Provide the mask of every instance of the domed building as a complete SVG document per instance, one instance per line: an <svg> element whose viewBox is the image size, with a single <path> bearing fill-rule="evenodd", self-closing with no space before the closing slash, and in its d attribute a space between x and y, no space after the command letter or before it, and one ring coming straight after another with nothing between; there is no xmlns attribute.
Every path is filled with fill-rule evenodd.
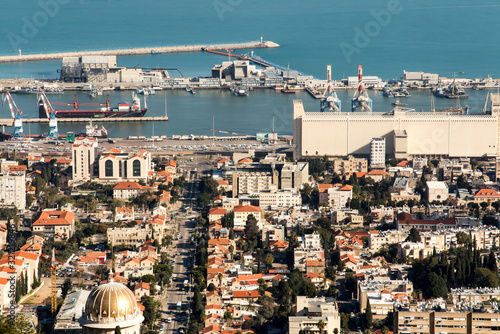
<svg viewBox="0 0 500 334"><path fill-rule="evenodd" d="M110 275L109 283L102 284L92 290L85 304L85 307L80 322L83 334L114 334L116 326L120 326L121 334L140 334L140 324L144 321L144 317L140 311L133 292L123 284L114 282Z"/></svg>

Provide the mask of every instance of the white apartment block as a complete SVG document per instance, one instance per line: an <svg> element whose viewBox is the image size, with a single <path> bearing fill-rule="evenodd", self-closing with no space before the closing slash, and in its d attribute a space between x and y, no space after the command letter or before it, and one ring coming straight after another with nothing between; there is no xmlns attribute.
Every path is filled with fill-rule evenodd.
<svg viewBox="0 0 500 334"><path fill-rule="evenodd" d="M333 168L334 172L338 174L351 173L364 172L368 172L368 163L367 159L363 158L356 158L350 155L345 159L335 159L333 162Z"/></svg>
<svg viewBox="0 0 500 334"><path fill-rule="evenodd" d="M94 175L94 168L97 155L97 149L98 139L93 139L86 138L82 140L76 140L72 147L73 169L73 180L77 181L82 180L90 180Z"/></svg>
<svg viewBox="0 0 500 334"><path fill-rule="evenodd" d="M26 180L25 173L23 172L21 173L14 173L0 174L0 206L5 207L15 207L22 212L24 212L26 204Z"/></svg>
<svg viewBox="0 0 500 334"><path fill-rule="evenodd" d="M127 246L132 246L137 247L144 243L149 235L151 237L151 230L147 229L142 229L134 227L135 228L115 228L107 230L107 239L109 243L113 246L124 244Z"/></svg>
<svg viewBox="0 0 500 334"><path fill-rule="evenodd" d="M372 138L370 144L370 163L373 167L374 166L376 165L381 166L385 165L386 149L386 142L385 138L381 137L377 137L379 138Z"/></svg>
<svg viewBox="0 0 500 334"><path fill-rule="evenodd" d="M322 297L310 298L303 296L297 296L297 315L289 317L289 334L310 333L321 332L317 326L321 320L326 324L322 333L335 333L335 329L340 334L340 315L335 300Z"/></svg>
<svg viewBox="0 0 500 334"><path fill-rule="evenodd" d="M382 231L372 230L369 234L368 240L368 244L371 251L376 252L381 249L385 245L398 244L404 241L408 237L408 233L401 231L396 230L392 230Z"/></svg>
<svg viewBox="0 0 500 334"><path fill-rule="evenodd" d="M300 193L295 189L284 189L286 190L270 191L261 191L259 194L259 206L264 209L273 208L289 208L295 206L300 206L302 203L302 199Z"/></svg>
<svg viewBox="0 0 500 334"><path fill-rule="evenodd" d="M339 184L333 185L328 184L326 185L319 185L319 203L324 202L328 204L333 210L339 210L346 207L348 200L352 198L352 191L353 187L349 185L343 185Z"/></svg>
<svg viewBox="0 0 500 334"><path fill-rule="evenodd" d="M237 191L238 195L243 194L249 194L258 193L261 191L276 191L278 188L277 183L273 174L266 172L243 172L237 174ZM234 184L233 187L234 190Z"/></svg>

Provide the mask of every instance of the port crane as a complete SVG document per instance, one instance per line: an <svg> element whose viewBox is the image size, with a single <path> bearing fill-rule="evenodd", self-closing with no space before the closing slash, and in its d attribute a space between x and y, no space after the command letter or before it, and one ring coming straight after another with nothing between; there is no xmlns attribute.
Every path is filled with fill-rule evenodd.
<svg viewBox="0 0 500 334"><path fill-rule="evenodd" d="M73 103L58 102L53 102L48 104L66 106L71 106L75 109L73 110L78 110L80 105L81 106L105 106L108 110L110 105L109 94L108 94L107 98L106 103L79 103L77 99L77 95L75 95L75 99L74 99ZM48 100L46 96L45 97L45 98L48 103Z"/></svg>
<svg viewBox="0 0 500 334"><path fill-rule="evenodd" d="M321 99L321 113L326 109L337 112L341 111L341 101L338 97L334 89L333 84L331 77L331 65L327 65L327 86L325 90Z"/></svg>
<svg viewBox="0 0 500 334"><path fill-rule="evenodd" d="M49 132L47 137L50 139L56 140L56 142L59 138L58 128L57 121L56 112L53 108L46 95L44 91L42 90L39 97L39 103L41 107L42 105L44 109L48 119L49 119Z"/></svg>
<svg viewBox="0 0 500 334"><path fill-rule="evenodd" d="M358 88L354 94L352 101L352 111L354 112L358 109L363 112L372 112L372 101L363 85L362 74L362 65L358 65Z"/></svg>
<svg viewBox="0 0 500 334"><path fill-rule="evenodd" d="M12 117L13 117L14 131L14 132L13 136L14 140L20 140L24 139L23 125L22 118L22 111L19 110L16 104L9 91L3 93L3 100L2 107L6 101L8 102Z"/></svg>

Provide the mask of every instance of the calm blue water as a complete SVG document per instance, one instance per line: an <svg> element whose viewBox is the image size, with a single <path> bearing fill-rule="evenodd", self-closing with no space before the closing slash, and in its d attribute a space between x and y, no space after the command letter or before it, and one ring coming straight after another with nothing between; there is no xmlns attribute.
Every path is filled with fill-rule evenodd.
<svg viewBox="0 0 500 334"><path fill-rule="evenodd" d="M498 34L500 7L499 0L455 1L407 0L308 1L220 0L167 1L149 0L27 0L4 3L0 25L0 55L13 55L20 47L24 54L33 53L177 45L239 42L257 40L261 37L281 44L280 48L254 50L257 54L269 60L324 79L326 64L332 64L334 79L356 74L358 62L364 64L364 75L377 75L387 79L401 76L403 70L435 72L445 77L463 71L465 77L500 77L500 38ZM249 98L236 100L224 92L200 92L195 96L169 92L169 100L171 120L163 131L167 133L199 133L212 127L204 124L206 117L210 124L212 113L223 122L219 128L252 133L260 129L269 128L269 120L274 108L291 111L291 100L301 96L289 97L269 91L253 93ZM148 67L177 67L187 76L199 75L208 76L213 65L221 62L225 58L205 53L153 55L118 57L118 65ZM57 78L60 61L11 64L0 64L0 78ZM133 130L147 132L151 124L139 124L135 127L120 124L115 131L120 134ZM413 93L413 105L430 105L430 98ZM382 15L382 24L377 23L374 13L380 13L392 8L392 15ZM376 110L386 111L389 107L381 101L379 105L375 95L374 104ZM49 9L51 16L45 14L42 8L45 3L58 4ZM160 110L150 112L163 112L163 96L157 98ZM304 95L304 99L317 109L317 102ZM283 127L283 132L291 133L291 122ZM368 35L360 41L356 30ZM32 22L37 24L34 31L27 29ZM202 124L189 124L194 119ZM349 93L343 100L346 107ZM63 98L71 101L71 94ZM353 53L345 55L348 49Z"/></svg>

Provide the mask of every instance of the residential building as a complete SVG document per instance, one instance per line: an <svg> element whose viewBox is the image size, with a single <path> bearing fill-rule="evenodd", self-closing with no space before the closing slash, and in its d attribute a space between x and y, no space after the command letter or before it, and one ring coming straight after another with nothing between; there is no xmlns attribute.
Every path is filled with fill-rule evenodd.
<svg viewBox="0 0 500 334"><path fill-rule="evenodd" d="M368 242L369 248L372 252L376 252L380 250L384 245L389 245L398 244L404 241L408 237L408 233L402 231L396 230L392 230L382 231L372 230L369 234Z"/></svg>
<svg viewBox="0 0 500 334"><path fill-rule="evenodd" d="M85 290L77 290L69 292L64 301L55 319L54 330L54 334L76 334L82 332L82 328L79 320L82 316L85 308L85 304L89 296L91 291Z"/></svg>
<svg viewBox="0 0 500 334"><path fill-rule="evenodd" d="M24 212L26 205L26 179L25 172L7 172L9 173L0 174L0 207L16 207L19 211Z"/></svg>
<svg viewBox="0 0 500 334"><path fill-rule="evenodd" d="M33 235L36 235L49 238L53 238L58 235L63 239L67 239L71 238L75 230L75 223L74 218L75 214L73 212L65 211L54 211L48 210L42 212L40 216L32 225L33 231Z"/></svg>
<svg viewBox="0 0 500 334"><path fill-rule="evenodd" d="M208 219L209 217L209 222L219 221L226 213L227 215L228 210L225 209L220 207L216 207L209 210Z"/></svg>
<svg viewBox="0 0 500 334"><path fill-rule="evenodd" d="M296 162L294 163L285 163L281 170L280 183L280 189L300 189L304 183L308 182L309 174L309 166L308 162Z"/></svg>
<svg viewBox="0 0 500 334"><path fill-rule="evenodd" d="M482 303L470 303L463 301L448 303L441 299L414 302L410 303L410 307L405 309L395 311L395 319L394 334L411 333L468 333L472 334L479 333L494 333L498 332L498 321L500 313L497 307L493 307L492 303L488 302Z"/></svg>
<svg viewBox="0 0 500 334"><path fill-rule="evenodd" d="M394 310L394 306L400 306L407 305L410 297L413 291L413 283L408 280L368 280L358 281L358 291L357 295L360 306L361 312L365 312L369 299L374 319L382 319L386 317L388 312L392 312Z"/></svg>
<svg viewBox="0 0 500 334"><path fill-rule="evenodd" d="M477 203L485 202L490 203L500 200L500 192L494 190L492 189L485 188L478 190L474 195L474 202Z"/></svg>
<svg viewBox="0 0 500 334"><path fill-rule="evenodd" d="M346 207L349 200L352 199L352 191L353 187L351 185L347 185L335 184L336 185L328 184L318 184L319 192L319 203L326 203L334 210L339 210Z"/></svg>
<svg viewBox="0 0 500 334"><path fill-rule="evenodd" d="M368 163L367 159L363 158L356 158L350 155L345 159L333 159L333 171L338 174L342 175L346 173L357 173L361 172L368 173Z"/></svg>
<svg viewBox="0 0 500 334"><path fill-rule="evenodd" d="M341 208L342 209L332 210L330 217L332 224L337 225L342 225L350 223L352 220L357 221L359 220L359 212L357 209ZM362 217L361 215L361 219L362 221Z"/></svg>
<svg viewBox="0 0 500 334"><path fill-rule="evenodd" d="M285 190L271 191L263 191L259 192L258 196L259 200L259 206L264 209L275 208L289 208L295 206L300 206L302 203L302 198L298 190L294 189L283 189Z"/></svg>
<svg viewBox="0 0 500 334"><path fill-rule="evenodd" d="M73 180L76 181L89 180L95 176L95 164L97 156L97 150L98 140L95 138L85 138L83 139L77 139L72 146L73 174Z"/></svg>
<svg viewBox="0 0 500 334"><path fill-rule="evenodd" d="M111 246L123 245L137 247L144 243L149 235L151 237L151 230L147 229L143 229L136 227L130 228L111 228L107 230L107 239Z"/></svg>
<svg viewBox="0 0 500 334"><path fill-rule="evenodd" d="M134 295L135 295L137 300L139 300L144 296L149 296L150 294L150 286L148 283L142 282L140 283L135 285L134 288Z"/></svg>
<svg viewBox="0 0 500 334"><path fill-rule="evenodd" d="M248 218L248 217L251 213L256 219L259 223L262 219L262 211L259 207L248 205L238 205L234 207L234 218L235 222L237 221L246 222Z"/></svg>
<svg viewBox="0 0 500 334"><path fill-rule="evenodd" d="M154 189L153 187L143 186L136 182L123 181L116 184L113 188L113 198L117 199L126 200L137 197L142 193L148 191L153 191Z"/></svg>
<svg viewBox="0 0 500 334"><path fill-rule="evenodd" d="M370 142L370 165L373 166L385 166L386 152L386 141L384 137L378 137L376 138L372 138Z"/></svg>
<svg viewBox="0 0 500 334"><path fill-rule="evenodd" d="M317 325L322 320L325 324L325 328L323 328L323 333L333 333L336 331L340 334L340 315L335 301L333 298L329 299L322 297L309 298L304 296L297 296L297 309L296 316L291 316L288 318L289 322L288 334L297 334L306 332L311 333L320 331Z"/></svg>

